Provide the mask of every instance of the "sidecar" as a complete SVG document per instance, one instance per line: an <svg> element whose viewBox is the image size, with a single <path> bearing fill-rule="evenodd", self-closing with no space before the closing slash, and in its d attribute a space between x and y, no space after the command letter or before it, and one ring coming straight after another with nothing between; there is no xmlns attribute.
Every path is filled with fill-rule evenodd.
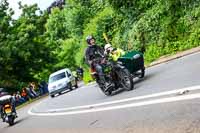
<svg viewBox="0 0 200 133"><path fill-rule="evenodd" d="M117 60L120 62L122 62L123 65L128 69L131 74L132 74L133 78L136 77L143 78L145 75L145 69L144 62L144 58L142 53L137 51L132 51L128 52Z"/></svg>

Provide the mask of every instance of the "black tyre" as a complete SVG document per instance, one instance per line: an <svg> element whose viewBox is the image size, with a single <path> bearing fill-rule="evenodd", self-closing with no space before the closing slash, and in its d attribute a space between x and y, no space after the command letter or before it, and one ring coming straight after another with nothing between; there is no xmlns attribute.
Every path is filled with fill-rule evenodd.
<svg viewBox="0 0 200 133"><path fill-rule="evenodd" d="M102 91L106 96L110 96L112 93L112 91L111 90L105 91L104 92L105 89L100 87Z"/></svg>
<svg viewBox="0 0 200 133"><path fill-rule="evenodd" d="M142 68L141 70L141 74L137 77L141 78L144 78L145 74L145 68Z"/></svg>
<svg viewBox="0 0 200 133"><path fill-rule="evenodd" d="M121 69L120 72L119 77L120 75L120 81L123 88L128 91L133 90L134 86L134 83L132 77L130 73L127 69L123 68L125 69Z"/></svg>
<svg viewBox="0 0 200 133"><path fill-rule="evenodd" d="M105 91L106 88L105 88L104 84L103 84L98 81L96 81L99 86L99 87L103 93L107 96L109 96L113 93L112 92L111 90Z"/></svg>
<svg viewBox="0 0 200 133"><path fill-rule="evenodd" d="M10 126L14 125L14 116L9 116L8 118L8 122Z"/></svg>
<svg viewBox="0 0 200 133"><path fill-rule="evenodd" d="M55 95L50 95L52 99L53 97L54 99Z"/></svg>
<svg viewBox="0 0 200 133"><path fill-rule="evenodd" d="M75 88L78 88L78 85L76 83Z"/></svg>
<svg viewBox="0 0 200 133"><path fill-rule="evenodd" d="M71 82L70 81L68 88L69 86L69 90L72 91L73 89Z"/></svg>
<svg viewBox="0 0 200 133"><path fill-rule="evenodd" d="M76 88L78 88L78 83L76 79L75 89Z"/></svg>

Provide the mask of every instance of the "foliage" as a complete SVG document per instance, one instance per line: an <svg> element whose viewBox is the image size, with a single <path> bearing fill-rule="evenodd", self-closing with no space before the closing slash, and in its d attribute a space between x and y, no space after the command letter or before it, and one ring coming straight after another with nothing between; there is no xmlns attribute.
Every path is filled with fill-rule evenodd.
<svg viewBox="0 0 200 133"><path fill-rule="evenodd" d="M84 71L83 80L85 84L92 82L94 80L91 76L90 71L87 69Z"/></svg>
<svg viewBox="0 0 200 133"><path fill-rule="evenodd" d="M115 1L111 0L65 0L65 6L62 8L53 8L50 15L45 11L41 11L37 5L20 5L22 13L17 20L12 20L13 11L9 8L7 0L2 0L0 4L0 86L13 87L22 86L31 81L36 81L47 80L50 73L61 68L67 67L74 70L81 65L85 70L84 79L87 83L92 79L89 72L88 67L85 63L84 58L84 52L87 46L85 39L87 35L94 35L96 39L97 45L105 46L103 45L108 42L117 47L123 48L125 50L131 50L136 49L144 53L146 63L149 63L164 55L169 54L199 46L200 44L200 0L143 0L119 0ZM108 40L105 40L103 33L107 36Z"/></svg>
<svg viewBox="0 0 200 133"><path fill-rule="evenodd" d="M77 53L78 45L76 45L78 42L79 41L73 38L70 39L66 40L62 43L62 45L61 52L58 54L59 62L57 65L58 68L62 68L63 66L73 69L77 68L76 67L76 63L75 56Z"/></svg>
<svg viewBox="0 0 200 133"><path fill-rule="evenodd" d="M44 69L49 62L50 59L49 54L50 53L49 48L45 45L44 38L43 34L45 30L44 24L46 23L46 18L44 14L39 9L36 5L29 6L25 5L24 6L20 4L20 7L23 11L21 16L17 20L7 19L7 25L3 25L4 32L7 36L2 43L1 47L2 53L3 58L1 58L2 68L1 75L0 80L1 78L1 87L16 88L23 83L27 83L31 81L35 81L34 74L38 73ZM7 18L11 18L9 14L5 14ZM10 30L5 31L6 27ZM8 7L3 9L8 10Z"/></svg>

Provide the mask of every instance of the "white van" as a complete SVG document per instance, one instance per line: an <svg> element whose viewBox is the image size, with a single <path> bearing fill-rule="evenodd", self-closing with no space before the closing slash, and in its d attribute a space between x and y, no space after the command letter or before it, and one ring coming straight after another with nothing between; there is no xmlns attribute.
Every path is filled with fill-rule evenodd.
<svg viewBox="0 0 200 133"><path fill-rule="evenodd" d="M49 76L48 89L50 96L53 98L57 93L60 94L61 94L63 90L64 91L68 89L70 90L74 89L71 87L75 86L74 87L78 88L77 82L75 78L72 74L72 73L69 69L65 68L67 69L64 69L57 71L53 73Z"/></svg>

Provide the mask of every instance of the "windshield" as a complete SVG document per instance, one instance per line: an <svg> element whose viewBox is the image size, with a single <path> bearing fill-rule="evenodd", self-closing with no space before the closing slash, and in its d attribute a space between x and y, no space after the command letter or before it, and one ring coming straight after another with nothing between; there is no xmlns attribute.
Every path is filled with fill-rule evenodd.
<svg viewBox="0 0 200 133"><path fill-rule="evenodd" d="M64 78L66 77L65 72L52 76L49 80L49 83L51 83Z"/></svg>

